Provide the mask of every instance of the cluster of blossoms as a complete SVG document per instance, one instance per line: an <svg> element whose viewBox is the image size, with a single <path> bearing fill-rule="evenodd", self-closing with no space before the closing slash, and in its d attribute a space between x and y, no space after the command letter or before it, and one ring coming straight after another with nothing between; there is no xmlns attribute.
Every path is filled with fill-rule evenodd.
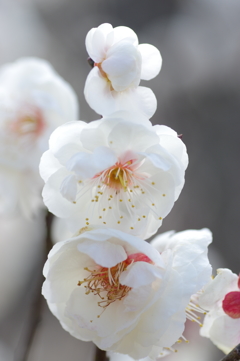
<svg viewBox="0 0 240 361"><path fill-rule="evenodd" d="M112 28L111 24L104 24L89 31L86 38L86 46L92 68L87 78L84 91L87 102L97 113L101 114L101 119L88 123L74 120L57 128L50 137L49 148L41 158L40 173L45 182L43 198L48 209L63 221L72 237L57 243L50 252L44 268L45 280L42 291L52 312L59 320L63 328L79 339L93 342L101 349L127 355L131 358L138 359L149 357L154 360L167 354L174 344L182 339L186 318L200 323L196 314L203 311L195 302L198 292L211 280L211 268L207 255L207 248L211 240L211 231L204 229L199 231L191 230L179 233L169 232L159 236L149 243L144 241L156 232L180 195L188 162L186 147L175 131L166 126L153 126L149 120L156 110L156 98L151 89L139 86L140 79L149 80L156 76L161 69L161 55L154 46L147 44L138 45L138 38L131 29L124 27Z"/></svg>
<svg viewBox="0 0 240 361"><path fill-rule="evenodd" d="M50 253L44 268L45 280L42 291L52 312L59 320L63 328L75 337L85 341L92 341L101 349L108 351L111 358L118 359L118 355L125 355L126 360L155 360L174 350L173 345L185 339L183 334L186 318L196 322L202 326L200 334L211 339L226 354L240 342L240 278L227 269L220 269L213 280L206 250L212 239L209 229L183 231L179 233L169 232L157 236L149 243L144 241L156 233L178 198L183 188L188 159L185 145L175 131L164 125L152 125L150 119L156 111L157 101L151 89L139 85L141 79L150 80L160 73L162 62L158 49L148 44L139 44L137 35L130 29L122 26L114 28L109 24L103 24L90 30L86 38L86 46L92 68L87 78L84 91L87 102L102 118L88 123L78 120L78 107L77 98L71 87L43 60L32 58L21 59L0 69L0 214L21 212L30 216L42 203L40 192L45 182L42 195L45 204L52 213L58 217L57 229L72 236L56 243ZM207 312L202 325L197 313ZM41 157L40 176L37 168Z"/></svg>

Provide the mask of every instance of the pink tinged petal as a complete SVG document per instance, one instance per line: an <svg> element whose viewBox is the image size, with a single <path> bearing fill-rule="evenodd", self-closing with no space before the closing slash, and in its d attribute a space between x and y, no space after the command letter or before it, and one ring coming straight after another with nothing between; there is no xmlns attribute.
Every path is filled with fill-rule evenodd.
<svg viewBox="0 0 240 361"><path fill-rule="evenodd" d="M121 41L110 48L106 56L106 60L103 61L101 66L103 70L107 75L109 79L114 90L119 91L123 91L131 86L137 87L139 85L140 81L141 65L142 61L141 56L136 47L130 43L125 41Z"/></svg>
<svg viewBox="0 0 240 361"><path fill-rule="evenodd" d="M78 245L78 250L83 253L86 254L95 261L97 265L104 267L110 268L123 261L127 258L127 255L123 247L119 245L114 244L110 242L104 241L106 242L96 242L88 240Z"/></svg>
<svg viewBox="0 0 240 361"><path fill-rule="evenodd" d="M123 26L118 26L120 27L116 27L113 29L114 33L114 44L124 39L130 42L134 45L137 46L138 44L138 38L135 32L130 28Z"/></svg>
<svg viewBox="0 0 240 361"><path fill-rule="evenodd" d="M125 285L129 287L136 288L144 286L151 284L158 279L161 279L163 274L163 270L151 264L144 262L136 262L125 271L122 273L119 279L121 284Z"/></svg>
<svg viewBox="0 0 240 361"><path fill-rule="evenodd" d="M240 290L240 276L239 274L238 281L238 287Z"/></svg>
<svg viewBox="0 0 240 361"><path fill-rule="evenodd" d="M145 80L149 80L157 76L159 73L161 69L162 63L162 59L161 55L159 51L155 46L148 44L141 44L137 47L140 52L142 57L142 60L141 79Z"/></svg>
<svg viewBox="0 0 240 361"><path fill-rule="evenodd" d="M152 263L151 259L144 254L142 253L134 253L136 254L132 254L128 256L128 260L131 260L129 261L133 260L134 262L138 262L140 261L150 263Z"/></svg>
<svg viewBox="0 0 240 361"><path fill-rule="evenodd" d="M76 200L77 190L77 180L75 176L75 175L70 174L72 175L67 176L63 181L60 188L60 192L64 198L65 198L69 201L73 202Z"/></svg>
<svg viewBox="0 0 240 361"><path fill-rule="evenodd" d="M59 169L62 167L58 160L57 159L52 153L49 149L48 151L44 152L41 158L39 168L40 175L45 182L47 182L48 178L53 174Z"/></svg>
<svg viewBox="0 0 240 361"><path fill-rule="evenodd" d="M222 302L222 306L225 313L229 316L234 319L240 318L240 292L238 291L234 291L236 292L230 292L227 294Z"/></svg>

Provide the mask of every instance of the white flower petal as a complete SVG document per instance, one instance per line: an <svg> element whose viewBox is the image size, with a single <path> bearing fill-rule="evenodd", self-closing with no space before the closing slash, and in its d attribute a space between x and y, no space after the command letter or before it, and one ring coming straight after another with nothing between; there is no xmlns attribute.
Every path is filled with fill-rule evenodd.
<svg viewBox="0 0 240 361"><path fill-rule="evenodd" d="M101 62L104 58L105 52L106 42L106 38L108 34L112 31L112 27L111 25L106 23L101 25L97 28L94 28L89 31L86 37L86 41L85 42L87 51L90 57L97 63Z"/></svg>
<svg viewBox="0 0 240 361"><path fill-rule="evenodd" d="M48 204L48 208L50 212L54 213L57 216L63 218L67 218L69 212L74 212L76 207L76 206L73 202L69 202L66 198L64 198L60 192L61 186L63 181L65 177L69 176L69 172L64 169L65 168L60 168L59 170L50 177L49 177L48 181L43 190L42 194L44 203Z"/></svg>
<svg viewBox="0 0 240 361"><path fill-rule="evenodd" d="M44 152L41 158L39 167L40 171L40 175L45 182L49 179L48 178L60 168L62 167L60 163L56 157L54 157L54 156L50 150Z"/></svg>
<svg viewBox="0 0 240 361"><path fill-rule="evenodd" d="M209 335L210 338L215 345L225 353L230 353L232 349L238 345L239 341L240 324L240 320L238 319L233 319L229 317L226 315L221 315L221 316L215 319L210 330Z"/></svg>
<svg viewBox="0 0 240 361"><path fill-rule="evenodd" d="M127 285L127 286L136 288L144 286L150 284L156 280L156 278L160 278L161 280L163 272L150 264L148 264L145 262L137 262L134 264L121 274L120 279L121 284Z"/></svg>
<svg viewBox="0 0 240 361"><path fill-rule="evenodd" d="M93 154L78 153L73 156L69 160L66 165L69 170L75 172L78 177L87 178L92 178L98 173L112 166L117 162L117 158L113 152L113 151L106 147L98 147L94 149Z"/></svg>
<svg viewBox="0 0 240 361"><path fill-rule="evenodd" d="M114 90L119 91L123 91L132 86L137 87L140 82L141 64L142 60L140 54L136 48L130 43L126 41L121 41L110 48L107 54L107 58L103 61L101 66L103 70L107 75L109 79ZM126 57L126 53L129 55Z"/></svg>
<svg viewBox="0 0 240 361"><path fill-rule="evenodd" d="M138 45L138 38L135 32L131 29L127 27L123 26L119 26L115 28L114 29L114 44L124 39L125 41L125 39L130 42L136 46Z"/></svg>
<svg viewBox="0 0 240 361"><path fill-rule="evenodd" d="M59 149L65 145L70 144L68 143L74 144L78 143L79 145L79 135L84 128L86 127L86 123L82 121L74 121L63 124L54 130L54 131L51 135L49 141L49 147L53 154L57 156Z"/></svg>
<svg viewBox="0 0 240 361"><path fill-rule="evenodd" d="M86 80L84 91L85 98L91 108L95 110L99 114L103 115L112 113L118 110L114 100L114 92L111 91L110 85L100 73L99 69L96 67L94 67L89 74Z"/></svg>
<svg viewBox="0 0 240 361"><path fill-rule="evenodd" d="M104 244L100 244L97 242L92 242L88 240L78 245L78 250L83 253L86 254L93 259L96 263L96 264L100 265L104 267L113 267L118 263L122 262L123 261L127 258L127 255L122 246L116 245L106 241Z"/></svg>
<svg viewBox="0 0 240 361"><path fill-rule="evenodd" d="M136 90L136 94L135 96L136 102L141 110L147 117L151 118L154 114L157 108L157 101L155 96L153 92L150 88L139 86Z"/></svg>
<svg viewBox="0 0 240 361"><path fill-rule="evenodd" d="M77 182L76 178L74 174L70 174L64 179L60 187L60 192L64 198L66 198L68 201L73 202L76 200L77 190Z"/></svg>
<svg viewBox="0 0 240 361"><path fill-rule="evenodd" d="M141 79L148 80L152 79L158 75L161 69L162 64L162 60L161 55L158 49L152 45L148 44L141 44L137 47L140 52L142 57L142 60Z"/></svg>

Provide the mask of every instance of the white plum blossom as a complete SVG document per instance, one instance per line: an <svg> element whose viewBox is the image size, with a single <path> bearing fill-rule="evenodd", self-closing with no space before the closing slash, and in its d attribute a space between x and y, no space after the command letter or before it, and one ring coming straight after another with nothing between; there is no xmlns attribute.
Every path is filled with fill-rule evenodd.
<svg viewBox="0 0 240 361"><path fill-rule="evenodd" d="M42 293L47 300L50 310L59 320L63 328L75 337L84 341L92 341L101 349L128 355L135 359L140 359L148 356L153 359L166 352L182 335L186 318L195 319L190 300L191 295L203 287L209 280L211 273L211 268L207 255L207 247L211 240L211 234L209 230L205 229L199 231L191 230L174 235L169 233L159 236L150 244L138 238L114 229L89 227L84 227L77 236L57 243L50 252L44 268L44 275L46 279L43 285Z"/></svg>
<svg viewBox="0 0 240 361"><path fill-rule="evenodd" d="M130 122L125 113L118 117L104 118L88 124L81 121L68 123L56 129L50 137L49 150L43 154L40 165L40 173L46 183L43 192L44 202L50 211L58 217L65 219L73 235L81 228L90 225L103 225L146 238L155 233L160 226L164 217L170 212L183 187L185 171L188 161L185 144L179 139L176 132L165 126L152 126L146 121L142 124ZM135 119L135 115L131 115L131 121Z"/></svg>
<svg viewBox="0 0 240 361"><path fill-rule="evenodd" d="M107 115L119 110L135 110L143 113L150 118L155 113L157 104L156 98L151 89L139 85L141 79L145 80L149 80L157 76L161 68L162 62L161 55L157 48L149 44L138 44L138 38L134 31L127 27L121 26L114 28L109 24L106 23L90 30L86 37L86 48L92 63L93 68L87 78L84 91L87 102L96 112L102 115Z"/></svg>
<svg viewBox="0 0 240 361"><path fill-rule="evenodd" d="M35 58L23 58L15 62L0 67L0 212L9 213L19 209L28 215L33 212L37 205L42 205L41 195L42 181L40 177L38 168L41 155L48 148L48 139L53 130L70 119L78 119L78 104L76 96L72 89L54 70L49 63L43 60Z"/></svg>
<svg viewBox="0 0 240 361"><path fill-rule="evenodd" d="M228 269L218 269L216 277L207 284L198 300L199 305L206 310L209 311L205 317L203 325L200 331L201 336L207 337L220 349L227 354L236 346L240 343L240 277Z"/></svg>

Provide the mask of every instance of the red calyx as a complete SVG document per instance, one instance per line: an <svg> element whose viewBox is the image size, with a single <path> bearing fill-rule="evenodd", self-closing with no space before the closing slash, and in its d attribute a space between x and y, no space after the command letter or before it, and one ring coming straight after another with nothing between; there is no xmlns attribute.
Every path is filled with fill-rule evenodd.
<svg viewBox="0 0 240 361"><path fill-rule="evenodd" d="M230 293L226 294L224 300L223 299L222 305L224 312L229 316L234 319L240 318L240 292L238 291L234 291L232 292L228 292Z"/></svg>

